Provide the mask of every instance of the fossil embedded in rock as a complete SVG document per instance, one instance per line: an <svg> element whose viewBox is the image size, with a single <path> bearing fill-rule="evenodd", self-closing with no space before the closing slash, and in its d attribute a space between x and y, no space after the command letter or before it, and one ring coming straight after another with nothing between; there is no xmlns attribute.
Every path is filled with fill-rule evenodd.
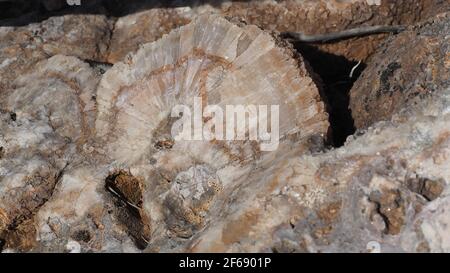
<svg viewBox="0 0 450 273"><path fill-rule="evenodd" d="M279 105L280 139L297 134L300 138L327 133L328 126L327 117L317 89L299 56L295 56L289 46L254 26L237 26L219 17L201 16L192 23L174 31L157 42L145 45L127 62L117 64L106 73L100 84L97 96L98 105L97 134L104 140L109 156L118 162L130 164L149 158L157 152L153 147L168 146L174 151L189 143L174 143L166 146L160 143L170 143L170 139L161 139L155 135L170 134L171 127L169 123L172 108L180 104L192 106L196 97L200 97L205 105L213 104L223 108L227 105ZM200 143L196 152L202 152L212 143ZM215 148L223 154L233 147ZM243 156L255 155L256 151Z"/></svg>
<svg viewBox="0 0 450 273"><path fill-rule="evenodd" d="M266 164L278 156L284 158L289 152L284 154L281 150L302 151L307 146L311 137L325 138L328 128L328 120L318 90L305 66L301 57L295 54L289 45L255 26L247 25L236 25L220 17L204 15L199 17L191 23L172 32L156 42L145 45L125 62L116 64L104 74L97 91L98 115L96 123L97 145L101 146L109 160L120 168L131 168L133 173L142 176L148 185L143 195L143 207L153 222L151 226L166 226L170 234L183 238L189 238L210 221L209 212L214 205L225 201L227 194L223 195L221 201L217 201L224 192L231 192L242 183L247 183L246 177L256 170L261 161ZM198 131L192 130L193 140L179 139L172 134L177 122L192 116L172 117L173 109L180 105L190 108L201 106L204 112L209 104L224 110L229 106L270 106L277 106L279 110L279 138L273 140L279 143L280 151L269 152L264 150L265 139L261 138L253 139L225 140L213 137L209 141L195 136ZM258 121L268 124L270 134L278 128L266 115ZM195 120L203 127L210 119L204 116L196 120L194 110L192 114L195 128ZM253 126L248 122L243 136L250 137ZM214 115L216 129L229 119L220 120ZM160 229L152 240L156 240L165 234ZM250 110L245 114L252 115Z"/></svg>
<svg viewBox="0 0 450 273"><path fill-rule="evenodd" d="M159 17L151 25L140 19L131 25L134 14L118 20L114 31L119 38L139 36L128 43L109 42L108 18L95 15L53 17L45 22L17 28L0 28L0 64L0 252L298 252L364 252L373 247L382 252L449 251L450 115L450 91L446 80L448 61L445 41L448 25L441 15L428 24L415 27L420 33L408 31L389 41L387 56L369 59L364 63L375 75L384 64L387 70L380 71L383 91L402 86L405 91L394 104L402 105L402 98L414 96L418 86L436 89L432 96L417 96L417 106L406 105L406 110L396 112L390 122L381 122L351 137L339 148L327 150L324 144L330 128L315 73L321 75L325 84L335 83L326 77L339 69L347 78L352 66L334 65L321 55L313 58L304 52L311 66L290 45L272 33L235 19L226 20L215 15L194 16L205 4L191 9L175 8L192 14L190 23L135 51L136 41L146 42L135 30L148 28L150 35L165 32L184 20L156 30ZM228 6L230 14L247 14L247 22L266 26L268 30L290 27L320 32L374 23L414 9L414 13L388 21L388 25L420 18L423 12L417 5L402 5L403 1L382 0L380 6L368 8L369 0L327 1L257 1L235 2ZM397 50L398 44L411 35L429 41L413 50L430 49L433 54L416 58ZM126 60L114 64L102 63L104 56L121 58L127 52ZM135 15L153 14L173 8L165 6ZM357 115L361 122L374 123L363 115ZM86 25L79 29L76 23L81 17ZM217 11L227 6L226 0L222 6L210 6ZM395 79L410 79L413 74L417 80L400 82ZM357 106L362 109L367 101L361 100ZM334 109L348 108L344 102ZM331 92L323 92L324 99Z"/></svg>

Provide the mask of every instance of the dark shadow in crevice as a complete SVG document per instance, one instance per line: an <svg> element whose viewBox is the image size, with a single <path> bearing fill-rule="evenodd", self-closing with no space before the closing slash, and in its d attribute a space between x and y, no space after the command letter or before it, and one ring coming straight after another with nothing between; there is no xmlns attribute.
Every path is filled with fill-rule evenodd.
<svg viewBox="0 0 450 273"><path fill-rule="evenodd" d="M192 7L195 5L199 5L207 3L213 6L220 6L221 3L229 0L187 0L183 1L179 0L163 0L159 1L155 0L80 0L80 5L69 5L68 2L75 2L77 1L57 0L52 0L52 5L44 4L44 0L38 0L34 1L26 0L0 0L0 26L22 26L43 21L53 16L58 16L70 14L98 14L110 17L118 17L127 15L150 9L158 8ZM235 0L232 2L246 2L249 0Z"/></svg>
<svg viewBox="0 0 450 273"><path fill-rule="evenodd" d="M2 252L6 244L5 240L1 238L0 239L0 254Z"/></svg>
<svg viewBox="0 0 450 273"><path fill-rule="evenodd" d="M315 73L321 78L322 86L322 93L323 99L327 104L327 108L329 115L329 119L331 127L331 138L329 144L335 147L341 147L345 142L348 136L353 135L355 131L354 121L349 108L349 93L354 83L365 68L365 64L360 64L355 70L352 77L350 79L350 73L357 63L349 60L344 57L321 51L318 48L308 44L298 43L294 45L309 64Z"/></svg>

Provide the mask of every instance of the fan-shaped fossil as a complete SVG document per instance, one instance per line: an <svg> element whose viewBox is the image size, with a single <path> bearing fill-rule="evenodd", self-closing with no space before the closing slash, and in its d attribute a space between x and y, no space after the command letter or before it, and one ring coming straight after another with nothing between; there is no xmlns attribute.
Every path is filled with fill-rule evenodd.
<svg viewBox="0 0 450 273"><path fill-rule="evenodd" d="M103 78L98 89L98 118L96 123L97 135L105 139L107 152L118 162L131 164L143 159L149 160L152 155L158 152L158 141L162 141L161 136L170 132L162 132L169 129L171 108L179 104L192 105L195 97L202 97L204 104L227 105L280 105L280 139L297 134L303 139L313 134L325 134L328 126L327 119L318 91L300 58L296 60L292 58L294 54L287 45L254 26L236 26L219 17L201 16L191 24L177 29L157 42L145 45L136 55L129 58L129 62L116 64ZM204 148L210 144L175 143L170 151L186 149L186 145L199 145ZM225 154L226 147L215 148ZM200 152L204 156L204 149L192 149Z"/></svg>
<svg viewBox="0 0 450 273"><path fill-rule="evenodd" d="M7 78L16 78L0 96L0 251L71 252L133 252L139 250L164 252L183 251L213 252L298 251L321 252L364 251L375 242L382 251L448 251L450 246L448 232L450 198L448 194L450 177L449 89L441 90L406 112L401 111L388 123L380 122L363 134L348 138L343 148L323 150L323 140L328 128L327 116L317 88L302 58L294 54L289 45L257 27L231 22L215 16L203 16L151 44L147 44L102 75L77 58L59 55L49 58L38 55L26 69L4 66L3 71L12 71ZM244 115L236 115L233 125L244 123L243 137L221 139L219 133L204 137L210 124L216 129L229 124L227 106L243 106ZM279 142L276 151L264 150L268 138L257 129L257 138L252 138L255 126L245 118L261 111L259 106L278 106L279 119L267 115L258 115L258 125L265 124L264 131ZM206 115L212 109L225 110L225 120ZM194 131L185 130L184 121L194 120ZM195 111L172 116L174 110L191 109ZM403 58L399 62L417 61Z"/></svg>
<svg viewBox="0 0 450 273"><path fill-rule="evenodd" d="M255 26L237 25L217 16L199 16L195 21L172 32L156 42L144 45L134 56L130 56L126 62L118 63L105 74L100 83L97 94L98 114L96 124L97 142L114 166L120 169L131 169L134 175L142 176L147 185L143 198L142 209L148 213L153 222L165 222L170 232L180 237L191 237L194 231L205 224L204 219L218 195L223 191L230 193L240 184L245 183L251 172L277 157L283 158L287 150L295 142L298 151L307 147L307 140L313 137L323 138L328 130L327 116L317 88L309 74L300 56L296 56L288 45ZM227 105L275 105L279 107L279 151L265 153L261 147L264 143L259 140L178 140L171 135L174 120L170 111L177 105L193 106L195 97L201 98L204 106L213 104L225 109ZM207 119L199 119L205 125ZM217 215L220 206L215 206ZM245 133L250 134L250 126ZM267 116L263 121L269 123Z"/></svg>

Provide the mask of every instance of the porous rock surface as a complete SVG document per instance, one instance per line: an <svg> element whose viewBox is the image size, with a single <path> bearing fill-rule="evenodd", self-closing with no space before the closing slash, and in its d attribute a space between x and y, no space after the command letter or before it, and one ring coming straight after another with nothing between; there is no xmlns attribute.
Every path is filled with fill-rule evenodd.
<svg viewBox="0 0 450 273"><path fill-rule="evenodd" d="M26 250L34 247L37 235L36 215L42 207L52 196L58 182L63 176L65 169L82 150L83 146L91 135L95 116L95 102L93 98L99 79L93 70L85 63L74 57L57 55L49 59L37 63L34 70L17 78L13 84L17 87L7 94L1 94L1 102L0 145L1 149L0 164L0 212L0 235L6 246L22 250Z"/></svg>

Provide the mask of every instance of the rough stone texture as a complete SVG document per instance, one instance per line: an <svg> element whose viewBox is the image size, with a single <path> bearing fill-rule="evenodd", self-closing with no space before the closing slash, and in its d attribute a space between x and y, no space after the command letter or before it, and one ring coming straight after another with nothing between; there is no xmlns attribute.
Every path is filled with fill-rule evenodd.
<svg viewBox="0 0 450 273"><path fill-rule="evenodd" d="M190 24L178 29L154 43L145 45L125 62L116 63L104 76L97 91L98 113L96 124L98 143L106 157L116 169L131 169L132 176L141 177L146 185L141 197L136 198L127 193L127 183L121 178L122 188L112 182L114 192L125 198L129 211L137 210L140 216L133 221L132 233L139 246L145 248L148 244L154 251L172 251L183 246L196 234L215 219L221 211L218 204L227 203L231 193L248 180L251 173L270 162L278 152L264 152L262 141L189 141L173 139L170 133L173 121L170 116L173 107L178 104L193 106L193 97L201 97L207 105L215 104L224 109L226 104L263 105L280 105L280 145L286 150L295 145L295 150L306 150L310 146L308 140L312 138L323 139L328 131L328 118L318 91L300 56L295 56L289 45L254 26L236 26L217 16L200 16ZM152 227L151 238L144 234L146 227ZM136 230L135 226L145 227Z"/></svg>
<svg viewBox="0 0 450 273"><path fill-rule="evenodd" d="M15 90L3 94L1 100L6 119L20 121L26 116L39 119L35 122L30 121L30 126L37 126L39 120L50 131L31 138L36 150L12 146L11 139L23 139L26 135L18 137L13 121L3 122L2 155L1 163L5 174L2 178L2 238L6 248L23 251L134 251L145 248L162 251L172 251L183 248L191 238L221 213L217 206L212 210L213 205L228 202L230 195L256 170L265 166L283 153L262 151L262 141L174 141L170 135L172 107L180 103L191 105L193 96L200 96L209 104L229 104L280 105L280 132L282 151L294 150L300 153L321 145L328 129L328 118L317 88L300 56L295 55L291 46L254 26L238 26L218 17L201 16L190 24L173 32L156 43L148 44L125 63L119 63L105 73L94 96L92 88L97 86L95 70L73 57L56 56L38 64L35 70L14 82ZM40 158L45 151L47 156L38 162L30 161L29 173L36 174L37 182L27 176L26 171L11 163L17 149ZM92 139L92 113L95 98L97 104L96 137ZM42 138L49 134L45 141L62 138L64 146L53 145L50 149ZM25 204L18 209L12 204ZM41 132L36 129L28 129L33 132ZM28 194L34 196L28 201Z"/></svg>
<svg viewBox="0 0 450 273"><path fill-rule="evenodd" d="M349 140L344 147L324 153L295 156L272 164L267 173L255 174L257 183L249 183L234 195L232 206L223 208L222 216L191 240L189 251L262 251L293 252L366 252L373 241L379 243L383 252L420 252L424 251L439 252L450 250L448 202L450 172L448 167L450 155L449 106L450 90L442 90L439 97L422 103L422 109L411 115L398 116L397 121L380 124L363 135ZM428 189L435 188L432 199L427 193Z"/></svg>
<svg viewBox="0 0 450 273"><path fill-rule="evenodd" d="M191 8L181 8L177 9L163 8L156 8L119 18L114 27L114 31L111 42L110 50L107 61L113 63L123 60L126 55L130 52L134 52L142 45L146 43L155 41L160 38L165 34L169 33L173 29L185 25L191 21L192 15L184 16L181 13Z"/></svg>
<svg viewBox="0 0 450 273"><path fill-rule="evenodd" d="M420 101L450 86L450 13L444 13L426 22L420 24L388 40L378 51L353 87L350 94L350 107L357 128L366 128L378 121L388 119L394 114L405 108L412 107Z"/></svg>
<svg viewBox="0 0 450 273"><path fill-rule="evenodd" d="M6 64L11 82L6 92L0 92L0 251L61 252L220 252L369 252L378 245L384 252L450 252L450 90L446 84L448 49L428 84L435 89L433 96L424 96L404 111L392 112L386 119L350 137L345 145L338 149L325 149L323 142L329 127L327 116L310 68L289 44L254 26L230 22L215 16L201 16L188 25L178 29L154 43L143 45L138 51L111 67L62 55L53 47L30 50L26 48L27 27L15 29L18 39L23 36L23 46L15 47L6 40L2 55L34 62L26 68ZM173 121L168 116L172 107L179 103L191 105L194 95L201 95L209 104L280 104L280 138L278 150L271 152L261 152L261 142L183 141L172 139L169 132ZM430 48L448 37L447 17L440 15L435 23L418 26L417 40L426 39ZM405 58L400 53L398 62L404 75L414 74L419 80L424 74L415 69L425 61L420 58ZM98 50L79 51L81 59L97 54ZM376 61L370 61L368 69L377 69ZM2 27L2 35L11 35Z"/></svg>
<svg viewBox="0 0 450 273"><path fill-rule="evenodd" d="M268 30L302 32L309 34L327 33L365 25L386 25L409 24L415 22L432 15L437 11L449 9L449 3L445 1L406 0L402 1L386 0L381 1L380 5L376 5L377 1L362 0L340 1L295 0L279 1L261 1L208 1L204 4L200 1L191 1L183 2L183 5L166 3L167 7L156 8L119 18L116 24L111 45L111 49L108 61L113 63L122 60L128 52L136 51L141 44L157 40L172 29L185 24L201 13L216 13L226 16L242 18L251 24L257 25ZM381 41L385 39L387 35L376 35L320 46L322 50L346 57L353 60L364 60L373 53Z"/></svg>
<svg viewBox="0 0 450 273"><path fill-rule="evenodd" d="M17 77L22 74L33 68L38 61L43 60L55 55L60 54L77 57L84 60L104 61L111 33L110 30L112 26L109 20L105 16L99 15L66 15L64 16L52 17L47 20L40 23L36 23L21 27L0 27L0 94L6 91Z"/></svg>
<svg viewBox="0 0 450 273"><path fill-rule="evenodd" d="M93 98L99 78L89 66L75 58L58 55L37 63L33 71L17 78L14 83L15 89L8 93L1 94L0 105L1 112L0 133L0 145L2 152L0 159L0 207L2 222L0 236L5 242L5 246L22 250L29 250L35 246L36 229L34 216L51 197L67 166L74 156L81 151L91 133L95 116L95 102Z"/></svg>

